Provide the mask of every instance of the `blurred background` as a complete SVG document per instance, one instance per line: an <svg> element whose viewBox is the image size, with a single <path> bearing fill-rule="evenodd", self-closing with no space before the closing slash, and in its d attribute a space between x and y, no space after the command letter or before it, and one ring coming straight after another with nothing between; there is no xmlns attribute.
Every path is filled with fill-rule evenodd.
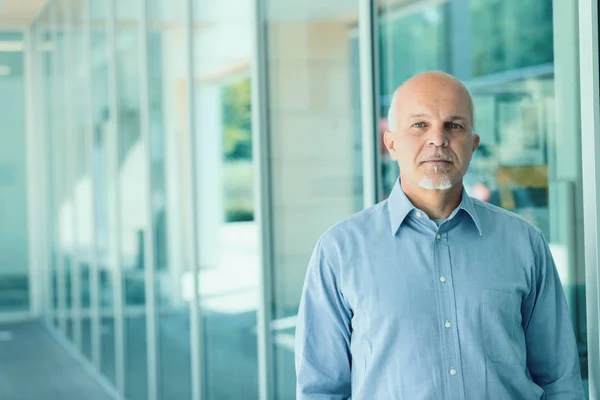
<svg viewBox="0 0 600 400"><path fill-rule="evenodd" d="M518 213L540 227L549 240L568 299L580 351L582 373L588 386L586 283L585 275L578 2L574 0L119 0L0 0L0 354L0 399L65 399L69 398L262 400L295 398L294 344L295 319L308 259L318 237L334 223L387 197L400 171L381 145L391 94L408 77L427 70L444 70L463 80L473 95L476 109L476 131L482 139L465 180L466 190L474 197ZM44 375L50 383L30 383Z"/></svg>

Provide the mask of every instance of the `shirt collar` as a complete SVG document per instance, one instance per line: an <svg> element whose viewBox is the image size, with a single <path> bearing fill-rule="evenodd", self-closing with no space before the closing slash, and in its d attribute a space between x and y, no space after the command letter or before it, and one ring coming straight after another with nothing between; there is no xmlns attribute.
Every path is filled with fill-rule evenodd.
<svg viewBox="0 0 600 400"><path fill-rule="evenodd" d="M392 235L395 235L409 213L416 208L408 198L402 189L399 178L395 184L390 195L387 200L388 209L390 220ZM464 210L470 217L476 226L481 237L482 235L481 224L473 203L473 199L468 195L463 186L462 198L458 208Z"/></svg>

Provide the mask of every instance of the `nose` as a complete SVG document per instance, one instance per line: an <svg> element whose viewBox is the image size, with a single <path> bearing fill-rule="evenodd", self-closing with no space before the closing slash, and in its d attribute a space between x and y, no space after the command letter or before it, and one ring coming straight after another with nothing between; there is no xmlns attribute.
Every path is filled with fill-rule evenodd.
<svg viewBox="0 0 600 400"><path fill-rule="evenodd" d="M429 130L429 134L428 143L430 146L443 147L447 147L449 144L449 138L448 133L443 125L441 126L434 126Z"/></svg>

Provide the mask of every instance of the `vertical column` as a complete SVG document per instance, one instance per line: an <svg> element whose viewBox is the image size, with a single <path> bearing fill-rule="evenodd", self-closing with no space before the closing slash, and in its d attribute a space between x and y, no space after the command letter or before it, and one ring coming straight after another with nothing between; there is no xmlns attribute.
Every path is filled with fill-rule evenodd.
<svg viewBox="0 0 600 400"><path fill-rule="evenodd" d="M555 127L549 136L549 197L551 229L550 243L559 245L563 250L562 255L557 253L557 265L565 290L569 306L574 320L578 327L582 326L578 321L576 297L576 289L584 280L583 274L577 266L584 264L579 254L583 252L583 246L579 246L577 242L583 242L583 238L578 238L576 227L583 223L582 209L576 205L581 204L581 195L582 191L580 166L581 162L581 140L579 94L579 70L577 8L576 3L553 0L553 13L563 17L554 19L553 27L554 37L554 104L552 116L555 119L548 124Z"/></svg>
<svg viewBox="0 0 600 400"><path fill-rule="evenodd" d="M40 144L41 148L40 167L40 177L45 195L44 202L44 216L43 223L45 235L42 263L46 266L43 270L44 282L44 296L43 298L46 321L51 324L53 320L53 286L52 282L53 248L53 239L55 236L53 229L53 182L53 167L51 163L52 157L52 140L50 136L49 126L51 122L48 111L51 106L46 100L48 97L47 76L44 68L50 68L50 61L43 52L48 52L47 48L50 38L45 36L45 32L49 31L48 21L40 21L40 25L38 35L38 44L37 49L40 60L36 73L39 84L36 102L39 113L36 118L43 139Z"/></svg>
<svg viewBox="0 0 600 400"><path fill-rule="evenodd" d="M44 278L46 271L50 264L45 258L46 250L45 244L48 239L45 221L47 221L46 208L48 200L44 185L43 173L45 161L44 153L46 137L40 117L43 113L39 99L43 98L41 91L42 87L39 77L41 64L38 52L39 48L38 25L34 25L24 32L25 51L24 56L26 104L26 140L27 196L28 233L29 283L29 312L36 317L46 313L44 291L48 283Z"/></svg>
<svg viewBox="0 0 600 400"><path fill-rule="evenodd" d="M65 55L63 72L64 78L65 123L66 133L66 163L67 167L66 178L71 200L70 226L71 234L70 264L71 284L70 290L71 302L71 311L70 316L73 326L73 341L77 349L81 352L82 344L81 308L80 285L80 272L78 221L77 182L78 177L77 164L78 149L77 144L77 134L74 121L73 105L75 88L73 84L73 76L75 68L73 64L73 18L72 5L67 1L62 6L64 31Z"/></svg>
<svg viewBox="0 0 600 400"><path fill-rule="evenodd" d="M53 164L54 198L54 231L54 253L56 269L56 286L58 305L57 315L59 328L62 333L66 335L66 286L64 257L61 239L61 206L63 201L64 189L64 179L61 160L63 155L61 151L65 150L62 145L62 131L58 125L59 115L54 105L57 102L53 102L53 121L54 125L52 142ZM52 84L53 90L53 95L57 96L62 93L60 85L59 64L58 60L59 54L58 32L59 28L58 23L58 7L54 5L50 7L50 20L52 40L55 45L55 49L52 59L54 75Z"/></svg>
<svg viewBox="0 0 600 400"><path fill-rule="evenodd" d="M251 91L253 144L252 157L256 170L254 187L257 188L255 198L255 219L259 225L260 255L259 305L257 313L258 364L259 372L259 400L266 400L274 399L273 338L271 332L272 309L273 299L272 287L273 277L273 246L272 207L271 200L272 196L270 151L271 145L269 138L268 123L269 119L267 106L268 102L267 58L268 54L266 28L266 0L255 0L254 4L255 14L252 63L251 68Z"/></svg>
<svg viewBox="0 0 600 400"><path fill-rule="evenodd" d="M361 111L363 158L363 209L373 205L382 197L381 164L381 158L379 153L381 139L379 133L377 118L379 114L379 108L378 59L377 49L379 37L377 26L377 16L375 0L359 0L359 55Z"/></svg>
<svg viewBox="0 0 600 400"><path fill-rule="evenodd" d="M90 268L90 306L92 361L95 367L100 371L101 365L100 324L100 310L98 252L96 225L96 204L97 200L102 194L98 192L97 184L94 171L96 167L94 161L94 133L92 100L94 95L93 90L92 77L93 73L91 47L92 49L91 30L91 0L84 0L81 11L83 15L84 55L83 58L85 74L85 92L87 95L84 100L85 102L85 116L86 144L89 154L89 160L91 191L92 194L90 208L91 215L89 219L91 224L90 228L91 232L91 248L89 268Z"/></svg>
<svg viewBox="0 0 600 400"><path fill-rule="evenodd" d="M600 400L600 347L599 326L600 314L598 286L600 285L598 264L600 259L599 233L600 221L598 210L598 201L600 197L600 94L598 24L598 5L597 0L579 0L579 45L581 104L583 193L585 242L586 293L589 388L589 400Z"/></svg>
<svg viewBox="0 0 600 400"><path fill-rule="evenodd" d="M197 181L198 173L196 159L196 129L194 113L195 109L194 82L194 26L195 22L194 7L194 0L187 0L185 25L187 54L186 93L188 137L188 156L191 171L186 175L190 178L187 183L190 197L187 202L190 208L189 213L191 220L191 228L189 234L191 246L189 259L191 264L190 274L193 278L192 301L190 309L190 338L192 377L192 399L199 400L204 399L204 376L202 363L203 357L203 345L202 324L200 312L199 285L199 262L198 237L199 233L197 207L198 202Z"/></svg>

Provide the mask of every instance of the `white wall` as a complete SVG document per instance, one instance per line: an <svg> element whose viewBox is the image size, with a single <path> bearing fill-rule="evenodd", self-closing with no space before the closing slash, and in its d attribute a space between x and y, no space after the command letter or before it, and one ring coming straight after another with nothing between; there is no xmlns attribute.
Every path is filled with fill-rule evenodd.
<svg viewBox="0 0 600 400"><path fill-rule="evenodd" d="M270 131L272 139L272 154L275 263L274 280L275 297L278 309L295 308L298 303L310 254L319 236L330 226L355 212L354 201L354 188L353 148L350 47L349 28L342 22L283 22L269 25L269 57Z"/></svg>

